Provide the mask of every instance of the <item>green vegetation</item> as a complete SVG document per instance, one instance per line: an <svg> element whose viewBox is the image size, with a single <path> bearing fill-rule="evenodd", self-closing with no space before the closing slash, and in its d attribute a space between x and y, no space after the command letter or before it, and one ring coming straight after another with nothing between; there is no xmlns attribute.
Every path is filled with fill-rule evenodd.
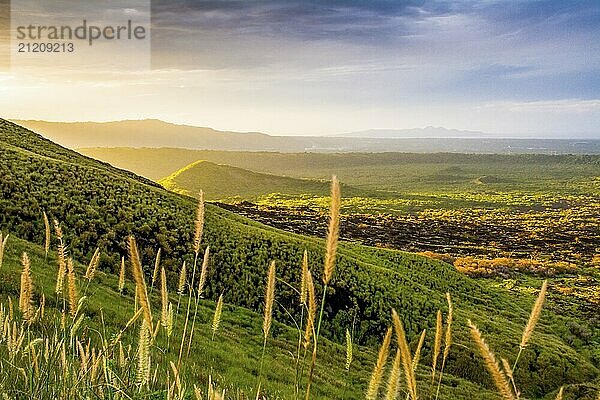
<svg viewBox="0 0 600 400"><path fill-rule="evenodd" d="M194 384L206 390L209 374L218 386L233 394L237 391L251 395L255 390L258 361L262 348L261 332L262 316L247 309L225 304L219 329L213 341L210 327L214 311L214 302L201 300L191 354L180 374L190 390ZM34 304L39 305L43 294L45 298L45 318L31 325L21 350L40 335L51 335L55 329L60 332L61 297L54 294L57 264L56 254L52 251L46 262L43 248L10 236L0 274L0 295L5 317L8 310L7 298L11 296L15 309L18 303L22 253L26 251L31 260L34 289ZM123 295L119 295L117 277L109 273L99 272L89 285L83 277L85 265L76 264L78 294L87 296L82 307L83 322L79 330L79 340L85 344L89 339L94 347L101 347L103 338L110 342L125 326L134 313L134 287L128 262L126 283ZM374 356L368 347L357 347L350 373L345 370L345 350L343 345L323 341L321 345L323 353L319 363L314 388L315 395L339 399L344 393L357 399L362 397ZM281 323L275 323L265 359L265 367L269 398L289 398L293 396L294 376L294 354L297 344L297 332ZM35 387L40 398L50 398L52 394L60 396L62 388L60 382L52 382L50 377L39 379L37 385L28 386L17 369L10 368L0 376L0 393L9 393L16 396L23 396ZM180 312L175 318L174 335L168 348L165 332L159 332L152 359L152 367L158 367L159 383L169 370L169 361L177 362L178 340L183 329L186 302L185 297ZM127 394L134 397L138 395L135 383L137 363L136 358L139 324L124 331L122 342L127 356L127 367L122 370L114 365L114 370L132 381L119 384ZM62 395L64 399L93 397L94 386L87 376ZM155 312L160 311L160 295L155 288L150 298ZM456 380L461 383L457 393L467 393L476 386L463 380ZM0 359L7 359L7 348L0 338ZM73 321L67 316L67 339ZM38 355L42 364L41 350L43 346L37 345ZM29 355L25 353L21 362L29 363ZM169 300L177 304L177 295L173 294ZM80 355L75 349L73 357L79 361ZM78 375L79 362L72 362ZM225 300L231 294L226 291ZM46 378L50 386L45 388ZM164 389L158 385L155 389Z"/></svg>
<svg viewBox="0 0 600 400"><path fill-rule="evenodd" d="M258 172L290 177L312 179L329 179L334 171L346 185L367 190L381 190L401 195L425 193L451 193L458 197L463 192L490 193L497 192L598 194L600 189L596 178L600 175L600 155L538 155L534 154L512 155L438 153L434 154L392 153L296 153L212 151L177 149L90 148L82 149L82 153L157 181L198 160L229 165Z"/></svg>
<svg viewBox="0 0 600 400"><path fill-rule="evenodd" d="M317 196L324 196L328 194L329 188L329 182L291 178L268 174L258 173L240 168L212 163L207 161L196 161L177 171L158 182L166 188L175 192L187 195L196 196L201 190L205 192L208 199L222 200L226 198L231 200L240 199L255 199L266 193L281 193L292 196L306 194ZM359 192L351 188L345 188L344 192L348 194Z"/></svg>
<svg viewBox="0 0 600 400"><path fill-rule="evenodd" d="M42 211L62 222L69 251L78 260L88 260L98 245L102 249L100 268L107 273L118 273L121 257L126 254L125 238L131 233L138 238L143 265L152 265L156 249L162 248L168 282L175 282L182 260L190 261L195 204L194 200L165 190L150 182L65 149L11 123L0 121L0 190L0 228L35 244L44 242ZM435 313L446 308L445 292L451 292L456 304L455 327L455 344L446 365L445 391L467 379L474 384L490 387L490 381L470 340L466 326L467 317L473 320L486 335L493 348L505 357L512 359L534 298L532 294L515 297L508 290L466 277L444 262L398 251L377 249L350 243L342 243L339 249L335 275L328 288L322 335L338 343L344 343L347 328L354 331L355 342L372 347L380 340L390 322L390 309L395 308L399 313L413 348L422 329L426 328L430 335L423 350L423 364L431 362L431 333L435 331ZM317 297L322 295L321 267L324 262L324 240L296 235L273 229L212 206L208 206L203 246L210 245L212 257L205 297L215 300L225 291L227 303L255 310L261 309L266 273L269 263L274 260L278 266L277 277L283 282L298 286L301 272L299 267L305 248L315 277ZM581 320L550 311L543 314L531 344L521 357L516 375L521 390L529 397L543 397L563 384L580 384L593 381L598 373L595 367L600 359L598 332ZM285 284L279 284L274 320L293 326L288 309L297 320L299 311L295 291ZM332 370L320 377L335 386L343 374ZM221 350L220 356L237 361L242 358L237 351ZM456 392L448 398L472 398L473 390L461 390L465 397ZM231 321L243 326L245 311ZM257 335L252 335L255 346L260 340Z"/></svg>

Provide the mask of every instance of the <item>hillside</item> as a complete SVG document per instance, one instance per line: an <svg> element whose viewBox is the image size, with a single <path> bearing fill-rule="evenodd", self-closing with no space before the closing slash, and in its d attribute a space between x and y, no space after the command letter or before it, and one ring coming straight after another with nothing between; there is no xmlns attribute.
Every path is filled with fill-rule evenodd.
<svg viewBox="0 0 600 400"><path fill-rule="evenodd" d="M277 193L289 195L303 195L326 196L329 192L329 183L324 181L292 178L255 172L240 168L200 160L190 164L158 182L169 190L194 197L202 190L206 193L206 199L220 199L231 198L254 199L266 194ZM352 195L359 191L349 187L344 187L344 195Z"/></svg>
<svg viewBox="0 0 600 400"><path fill-rule="evenodd" d="M256 359L262 349L260 339L262 324L262 315L227 303L223 312L220 329L213 340L210 326L216 303L202 300L200 306L196 337L191 350L193 356L185 370L186 378L206 386L210 374L220 382L250 391L256 382L252 372L256 367ZM60 297L54 292L56 275L57 255L52 251L46 261L43 247L12 237L8 241L0 274L0 303L7 309L7 297L19 298L19 279L22 268L21 255L26 251L31 260L32 276L35 287L34 301L38 304L43 294L46 302L46 323L50 324L53 318L60 317ZM84 306L84 325L90 329L118 332L125 326L134 311L134 283L132 277L126 280L123 294L119 294L117 277L110 273L101 272L89 283L82 277L87 266L76 263L77 285L82 295L86 295ZM369 370L376 357L369 347L358 347L350 379L344 380L342 385L336 386L347 373L343 367L345 354L344 346L323 340L322 347L330 356L322 360L322 365L338 379L329 381L319 378L315 387L315 395L338 399L344 393L363 393ZM275 323L273 344L268 348L266 363L268 370L269 389L271 393L288 398L292 396L294 370L289 358L280 356L282 351L294 352L296 343L296 331L283 324ZM177 359L176 343L168 344L164 337L160 334L158 348L172 350L152 361L159 366L169 359ZM122 345L137 348L137 332L133 329L125 331ZM174 333L180 334L185 323L180 315L174 322ZM151 294L151 300L156 310L160 310L160 295L154 290ZM474 385L461 380L462 391L472 390ZM35 335L44 330L36 324L29 335ZM178 304L178 297L173 290L169 300L174 304ZM178 276L172 276L171 281L176 282ZM0 346L0 358L4 351ZM128 354L134 359L135 354Z"/></svg>
<svg viewBox="0 0 600 400"><path fill-rule="evenodd" d="M97 245L102 249L101 269L115 273L121 257L126 254L125 237L132 233L138 238L144 265L151 265L156 249L163 248L165 264L171 277L176 274L183 259L189 259L195 206L194 200L165 190L148 181L65 149L19 126L0 120L0 217L0 228L24 240L43 243L42 209L62 222L71 254L78 260L89 259ZM445 292L451 292L456 302L456 344L447 365L447 373L488 387L489 379L477 357L464 328L467 317L476 321L489 335L489 341L501 354L512 355L534 298L533 294L513 293L501 287L476 281L457 273L450 265L403 252L377 249L344 242L340 247L335 276L329 291L323 331L326 337L341 342L347 329L356 321L355 331L357 343L374 345L390 322L389 313L392 306L398 310L413 344L422 328L434 332L436 309L445 310ZM299 282L299 266L303 251L307 249L318 292L322 291L320 267L323 263L323 240L299 236L273 229L209 205L207 211L204 244L211 246L211 264L219 267L210 269L207 296L213 300L226 290L229 303L260 311L263 295L263 284L268 262L276 260L280 279L293 285ZM563 383L588 382L597 376L597 332L579 336L568 327L577 325L589 330L585 321L577 321L548 312L543 313L538 333L521 359L523 368L516 372L522 390L533 398L549 394ZM296 310L296 293L285 285L279 285L275 320L292 324L286 310ZM431 351L424 348L425 363Z"/></svg>

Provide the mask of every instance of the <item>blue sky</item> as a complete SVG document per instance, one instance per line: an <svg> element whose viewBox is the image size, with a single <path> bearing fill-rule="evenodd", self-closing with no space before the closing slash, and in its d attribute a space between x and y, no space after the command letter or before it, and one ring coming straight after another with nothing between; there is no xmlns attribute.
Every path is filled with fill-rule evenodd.
<svg viewBox="0 0 600 400"><path fill-rule="evenodd" d="M234 130L256 130L279 134L327 134L374 128L409 128L431 125L490 132L500 136L521 135L531 137L600 137L600 1L502 1L484 0L434 1L307 1L157 0L153 6L153 44L154 70L125 78L109 75L82 78L96 83L93 90L97 98L84 110L73 116L40 112L39 118L76 120L82 118L94 120L155 117L171 121ZM89 92L91 86L77 82Z"/></svg>

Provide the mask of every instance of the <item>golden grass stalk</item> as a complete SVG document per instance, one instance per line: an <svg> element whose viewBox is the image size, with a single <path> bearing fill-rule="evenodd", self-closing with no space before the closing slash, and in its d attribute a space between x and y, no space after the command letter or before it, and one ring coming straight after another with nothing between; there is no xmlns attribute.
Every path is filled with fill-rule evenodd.
<svg viewBox="0 0 600 400"><path fill-rule="evenodd" d="M563 396L564 386L561 386L558 393L557 394L556 398L554 399L557 400L562 400L563 398Z"/></svg>
<svg viewBox="0 0 600 400"><path fill-rule="evenodd" d="M101 249L97 248L94 253L89 263L84 277L88 280L88 282L92 280L94 278L100 259L100 250Z"/></svg>
<svg viewBox="0 0 600 400"><path fill-rule="evenodd" d="M62 294L64 287L64 280L67 270L66 251L63 240L63 236L62 231L58 222L55 218L53 221L54 225L55 233L59 241L57 252L58 254L58 267L56 283L56 294Z"/></svg>
<svg viewBox="0 0 600 400"><path fill-rule="evenodd" d="M138 385L145 386L149 383L151 366L150 359L150 340L151 330L145 318L143 320L140 329L138 348L138 362L136 374Z"/></svg>
<svg viewBox="0 0 600 400"><path fill-rule="evenodd" d="M424 342L426 334L426 330L424 329L421 334L415 353L412 360L412 368L415 372L420 361L422 347L423 347Z"/></svg>
<svg viewBox="0 0 600 400"><path fill-rule="evenodd" d="M166 330L168 323L169 312L168 309L168 294L166 276L166 272L163 266L161 269L161 323Z"/></svg>
<svg viewBox="0 0 600 400"><path fill-rule="evenodd" d="M133 275L136 285L136 292L138 296L140 305L143 311L145 321L150 332L154 331L153 330L152 317L150 305L147 292L145 279L143 273L136 242L134 237L131 234L128 238L128 247L131 266L133 271Z"/></svg>
<svg viewBox="0 0 600 400"><path fill-rule="evenodd" d="M523 349L527 346L530 340L532 334L539 319L541 313L547 290L547 280L545 280L542 285L540 292L536 300L531 313L527 324L524 330L519 348Z"/></svg>
<svg viewBox="0 0 600 400"><path fill-rule="evenodd" d="M223 294L221 294L216 305L212 323L212 340L214 340L214 337L219 327L221 320L222 311L223 305Z"/></svg>
<svg viewBox="0 0 600 400"><path fill-rule="evenodd" d="M204 253L200 276L198 286L197 295L198 299L201 296L205 286L207 278L208 267L210 252L210 247L207 246L207 247Z"/></svg>
<svg viewBox="0 0 600 400"><path fill-rule="evenodd" d="M395 358L394 359L392 367L388 380L386 395L385 400L396 400L398 394L399 388L399 384L401 365L401 353L399 349L397 349Z"/></svg>
<svg viewBox="0 0 600 400"><path fill-rule="evenodd" d="M308 257L307 250L304 250L302 265L301 281L300 296L300 301L301 305L306 305L308 295L307 280L307 276L309 272L308 267Z"/></svg>
<svg viewBox="0 0 600 400"><path fill-rule="evenodd" d="M403 325L396 311L393 308L392 313L392 318L396 334L397 344L402 356L402 363L405 375L405 379L410 399L417 400L417 391L415 373L412 367L412 358L406 337Z"/></svg>
<svg viewBox="0 0 600 400"><path fill-rule="evenodd" d="M504 400L516 400L506 376L499 366L494 354L486 343L477 327L468 319L468 324L473 338L484 360L484 364L490 373L493 381L499 393Z"/></svg>
<svg viewBox="0 0 600 400"><path fill-rule="evenodd" d="M120 341L123 334L128 328L134 324L143 312L142 308L138 309L126 324L125 326L113 340L113 345Z"/></svg>
<svg viewBox="0 0 600 400"><path fill-rule="evenodd" d="M446 321L445 342L444 350L443 354L442 361L436 394L436 400L439 396L439 393L443 377L443 373L452 343L452 330L453 312L453 308L450 294L446 292L446 296L448 304L448 313Z"/></svg>
<svg viewBox="0 0 600 400"><path fill-rule="evenodd" d="M307 286L308 302L308 313L307 320L305 328L304 341L304 346L306 350L310 343L313 334L317 308L315 291L314 287L314 283L311 272L307 270L306 282Z"/></svg>
<svg viewBox="0 0 600 400"><path fill-rule="evenodd" d="M45 243L44 241L45 257L47 258L50 247L51 237L51 233L50 224L47 215L45 211L43 211L43 218L45 230ZM1 242L1 237L0 240Z"/></svg>
<svg viewBox="0 0 600 400"><path fill-rule="evenodd" d="M443 328L442 321L442 315L441 310L438 309L436 319L436 329L434 341L432 360L432 384L435 378L437 363L441 349L442 335Z"/></svg>
<svg viewBox="0 0 600 400"><path fill-rule="evenodd" d="M340 213L341 195L339 182L336 176L332 176L331 195L331 201L330 218L326 246L326 253L323 280L324 284L327 285L331 279L334 271L339 234L340 218Z"/></svg>
<svg viewBox="0 0 600 400"><path fill-rule="evenodd" d="M205 213L204 198L204 192L201 190L199 194L199 199L196 213L196 217L194 225L195 230L194 231L194 235L193 248L196 255L198 255L200 251L200 246L202 238Z"/></svg>
<svg viewBox="0 0 600 400"><path fill-rule="evenodd" d="M352 363L353 355L353 348L352 337L348 329L346 331L346 370L349 371L351 363Z"/></svg>
<svg viewBox="0 0 600 400"><path fill-rule="evenodd" d="M390 326L387 331L381 346L379 350L378 357L370 379L366 394L366 400L374 400L378 397L378 392L386 361L387 361L392 335L392 329Z"/></svg>
<svg viewBox="0 0 600 400"><path fill-rule="evenodd" d="M453 307L451 299L450 293L446 293L446 295L448 306L448 311L445 335L445 341L443 357L443 364L444 364L449 354L450 348L452 344L452 331L453 311Z"/></svg>
<svg viewBox="0 0 600 400"><path fill-rule="evenodd" d="M118 287L119 293L123 294L122 293L124 289L125 285L125 275L126 271L125 266L125 257L122 257L118 283Z"/></svg>
<svg viewBox="0 0 600 400"><path fill-rule="evenodd" d="M275 261L272 261L270 265L268 274L267 279L267 284L265 294L264 314L263 323L263 328L264 340L266 341L267 337L268 337L272 322L273 306L274 301L275 297Z"/></svg>
<svg viewBox="0 0 600 400"><path fill-rule="evenodd" d="M172 334L174 326L173 309L173 305L169 301L168 310L167 323L166 327L167 337L170 338Z"/></svg>
<svg viewBox="0 0 600 400"><path fill-rule="evenodd" d="M154 286L155 282L158 277L159 270L161 259L161 248L159 248L156 255L154 269L152 277L152 281L151 283L152 287Z"/></svg>
<svg viewBox="0 0 600 400"><path fill-rule="evenodd" d="M178 287L177 291L180 296L184 294L186 284L187 276L187 270L186 263L184 260L179 276Z"/></svg>
<svg viewBox="0 0 600 400"><path fill-rule="evenodd" d="M69 312L71 317L75 317L77 313L78 304L78 300L76 286L76 280L73 261L70 257L67 261L67 267L68 289Z"/></svg>
<svg viewBox="0 0 600 400"><path fill-rule="evenodd" d="M34 310L32 305L33 297L33 284L31 275L30 262L28 255L24 252L22 256L22 263L23 269L21 275L21 279L19 303L19 308L23 314L23 318L28 322L32 321L34 314Z"/></svg>
<svg viewBox="0 0 600 400"><path fill-rule="evenodd" d="M0 232L0 267L2 267L4 251L6 243L6 239L7 240L9 235L7 233L6 237L3 238L3 235L1 231Z"/></svg>

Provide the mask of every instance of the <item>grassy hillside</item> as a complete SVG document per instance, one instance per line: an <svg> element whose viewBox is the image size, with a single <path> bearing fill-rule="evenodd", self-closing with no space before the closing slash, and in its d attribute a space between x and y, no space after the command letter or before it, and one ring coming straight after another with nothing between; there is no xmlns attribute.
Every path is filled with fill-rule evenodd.
<svg viewBox="0 0 600 400"><path fill-rule="evenodd" d="M144 265L151 265L157 248L162 248L165 255L164 265L169 269L169 280L173 282L183 259L189 259L195 204L192 199L169 192L147 181L60 147L27 130L5 121L0 121L0 190L0 227L16 236L38 243L43 243L42 210L63 222L69 249L76 259L88 260L97 245L102 249L101 268L107 272L117 272L120 257L126 254L124 239L130 232L139 239ZM447 366L448 373L488 387L490 381L479 360L465 330L466 317L475 320L485 332L489 332L489 340L500 354L512 358L533 300L533 293L511 294L508 290L481 283L459 274L450 265L410 254L344 243L340 248L335 275L329 290L323 331L326 337L342 343L346 329L355 328L357 343L374 345L390 322L389 309L396 308L405 324L409 338L413 344L421 330L427 327L429 344L434 330L436 309L446 309L444 293L451 292L456 302L456 341ZM322 290L320 279L324 245L322 240L294 235L272 229L214 207L207 207L205 243L211 246L211 266L206 296L214 299L225 290L229 303L259 311L263 296L263 284L268 262L275 260L278 266L278 279L298 286L300 272L298 266L306 247L319 294ZM593 364L599 360L598 333L594 331L590 334L585 322L558 316L550 311L543 314L539 330L527 352L523 354L517 376L523 391L533 398L548 394L562 383L584 382L595 378L597 371ZM285 310L297 309L296 294L284 284L278 286L278 304L274 317L281 322L292 323ZM424 363L428 362L430 346L424 347Z"/></svg>
<svg viewBox="0 0 600 400"><path fill-rule="evenodd" d="M291 178L269 174L259 173L231 166L201 160L190 164L158 182L168 190L187 195L196 196L202 189L206 194L206 199L219 199L232 198L255 199L265 194L274 193L279 193L287 195L300 195L305 194L315 196L326 196L329 192L329 183L324 181ZM361 192L349 187L344 187L344 195L352 195Z"/></svg>
<svg viewBox="0 0 600 400"><path fill-rule="evenodd" d="M163 178L197 160L204 160L233 166L259 172L298 178L317 179L329 179L334 172L346 184L358 188L372 190L385 190L403 194L414 193L435 193L473 191L479 192L492 191L516 191L521 190L563 193L567 192L588 193L591 188L598 193L598 186L593 184L595 178L600 176L600 156L542 155L428 154L392 153L361 153L339 154L299 153L294 154L257 152L229 152L176 149L153 149L97 148L81 150L83 153L155 180Z"/></svg>

